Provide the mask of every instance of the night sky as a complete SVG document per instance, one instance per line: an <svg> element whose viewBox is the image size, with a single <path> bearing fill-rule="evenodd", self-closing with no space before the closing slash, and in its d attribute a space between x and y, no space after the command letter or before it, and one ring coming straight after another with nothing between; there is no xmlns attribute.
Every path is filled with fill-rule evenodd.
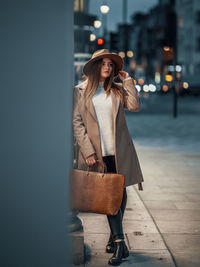
<svg viewBox="0 0 200 267"><path fill-rule="evenodd" d="M89 11L92 14L100 16L97 18L101 19L101 13L99 8L102 3L106 1L108 6L109 4L110 9L109 13L107 15L107 21L108 29L111 30L116 30L116 24L122 22L122 1L124 0L109 0L105 1L99 0L90 0L90 4ZM128 20L130 23L130 16L134 13L140 11L138 12L143 12L147 13L150 8L154 6L158 3L158 0L127 0L128 4Z"/></svg>

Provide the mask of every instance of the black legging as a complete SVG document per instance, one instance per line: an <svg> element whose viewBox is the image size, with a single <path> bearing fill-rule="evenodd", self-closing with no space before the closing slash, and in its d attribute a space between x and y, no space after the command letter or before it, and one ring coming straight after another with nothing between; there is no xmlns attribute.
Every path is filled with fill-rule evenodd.
<svg viewBox="0 0 200 267"><path fill-rule="evenodd" d="M121 206L117 214L115 215L107 215L107 217L111 232L113 240L122 239L124 239L124 236L122 222L123 217L126 206L127 201L127 197L126 188L124 188L123 198L122 201ZM111 172L116 173L116 167L115 160L115 156L106 156L102 158L107 167L107 172Z"/></svg>

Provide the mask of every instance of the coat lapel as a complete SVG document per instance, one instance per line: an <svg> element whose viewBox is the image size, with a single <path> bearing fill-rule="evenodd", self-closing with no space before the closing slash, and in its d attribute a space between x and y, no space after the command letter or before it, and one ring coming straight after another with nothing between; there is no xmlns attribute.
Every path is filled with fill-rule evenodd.
<svg viewBox="0 0 200 267"><path fill-rule="evenodd" d="M87 106L86 107L89 112L96 121L97 121L97 119L96 115L92 101L92 100L91 98L88 102ZM78 86L81 90L82 91L82 95L84 94L84 90L86 85L86 83L84 82L78 85ZM83 101L83 105L85 106L84 103Z"/></svg>
<svg viewBox="0 0 200 267"><path fill-rule="evenodd" d="M90 99L87 107L88 109L88 110L95 120L97 121L97 119L95 111L93 104L92 99Z"/></svg>

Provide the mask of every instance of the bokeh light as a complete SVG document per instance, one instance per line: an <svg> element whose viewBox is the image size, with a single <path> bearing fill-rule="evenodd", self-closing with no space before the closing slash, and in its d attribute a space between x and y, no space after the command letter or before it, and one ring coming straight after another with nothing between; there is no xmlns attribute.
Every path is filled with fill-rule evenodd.
<svg viewBox="0 0 200 267"><path fill-rule="evenodd" d="M97 41L98 46L99 45L103 45L104 41L103 38L98 38Z"/></svg>
<svg viewBox="0 0 200 267"><path fill-rule="evenodd" d="M121 51L121 52L118 53L118 55L122 58L126 57L125 56L125 53Z"/></svg>
<svg viewBox="0 0 200 267"><path fill-rule="evenodd" d="M168 90L168 86L167 85L163 85L162 90L165 92L169 91Z"/></svg>
<svg viewBox="0 0 200 267"><path fill-rule="evenodd" d="M145 92L149 92L149 87L146 83L143 87L143 91Z"/></svg>
<svg viewBox="0 0 200 267"><path fill-rule="evenodd" d="M184 89L188 89L189 88L189 84L187 82L183 82L183 87Z"/></svg>
<svg viewBox="0 0 200 267"><path fill-rule="evenodd" d="M172 82L173 80L173 76L169 74L165 75L165 80L168 82Z"/></svg>
<svg viewBox="0 0 200 267"><path fill-rule="evenodd" d="M177 72L181 72L182 71L182 67L180 65L176 65L176 70Z"/></svg>
<svg viewBox="0 0 200 267"><path fill-rule="evenodd" d="M140 78L138 80L139 85L143 85L144 83L144 79Z"/></svg>
<svg viewBox="0 0 200 267"><path fill-rule="evenodd" d="M90 41L92 42L96 40L96 35L94 34L90 34Z"/></svg>
<svg viewBox="0 0 200 267"><path fill-rule="evenodd" d="M94 23L94 27L96 28L100 28L102 26L102 22L99 20L95 20Z"/></svg>
<svg viewBox="0 0 200 267"><path fill-rule="evenodd" d="M155 75L155 81L156 83L160 83L161 80L161 76L159 72L156 72Z"/></svg>
<svg viewBox="0 0 200 267"><path fill-rule="evenodd" d="M149 84L149 91L154 92L156 91L156 86L153 84Z"/></svg>
<svg viewBox="0 0 200 267"><path fill-rule="evenodd" d="M101 5L100 8L101 13L105 14L109 12L110 8L108 5Z"/></svg>
<svg viewBox="0 0 200 267"><path fill-rule="evenodd" d="M127 57L131 58L131 57L135 56L134 55L133 51L127 51Z"/></svg>
<svg viewBox="0 0 200 267"><path fill-rule="evenodd" d="M136 88L139 93L141 90L141 86L139 85L135 85Z"/></svg>

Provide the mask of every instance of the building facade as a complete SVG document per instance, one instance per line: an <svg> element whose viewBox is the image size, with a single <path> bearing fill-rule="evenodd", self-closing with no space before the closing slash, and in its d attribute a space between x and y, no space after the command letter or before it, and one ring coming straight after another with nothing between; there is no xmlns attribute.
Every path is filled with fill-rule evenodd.
<svg viewBox="0 0 200 267"><path fill-rule="evenodd" d="M88 14L89 12L89 0L74 0L74 42L74 49L75 53L90 53L95 49L94 42L90 42L90 36L94 29L94 22L96 18L96 16Z"/></svg>
<svg viewBox="0 0 200 267"><path fill-rule="evenodd" d="M192 86L200 85L200 77L199 79L200 73L200 0L176 0L177 24L177 59L178 63L182 66L182 79L185 79Z"/></svg>
<svg viewBox="0 0 200 267"><path fill-rule="evenodd" d="M143 68L147 82L154 80L156 72L159 72L162 77L166 69L169 64L173 64L174 57L176 56L176 25L175 2L172 0L160 0L158 4L151 9L147 14L141 13L134 13L132 17L132 24L130 38L130 49L133 50L135 55L134 58L137 67ZM173 55L165 52L163 47L169 47L173 51Z"/></svg>

